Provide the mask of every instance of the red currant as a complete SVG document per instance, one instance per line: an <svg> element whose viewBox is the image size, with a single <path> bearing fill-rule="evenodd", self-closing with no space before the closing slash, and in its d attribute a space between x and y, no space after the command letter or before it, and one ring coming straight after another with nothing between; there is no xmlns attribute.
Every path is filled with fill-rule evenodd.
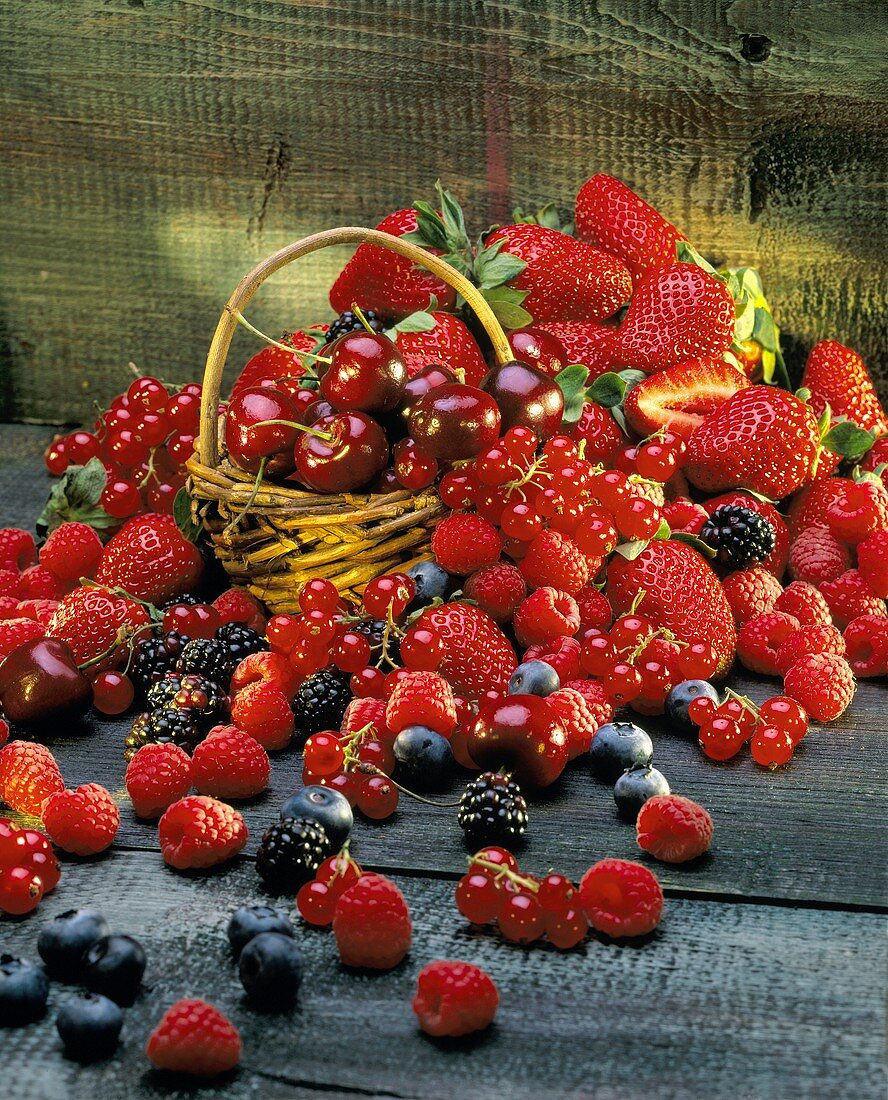
<svg viewBox="0 0 888 1100"><path fill-rule="evenodd" d="M271 617L266 626L266 636L272 651L285 654L289 653L301 639L301 631L298 618L289 614L279 614Z"/></svg>
<svg viewBox="0 0 888 1100"><path fill-rule="evenodd" d="M642 675L632 663L618 662L611 667L604 677L603 684L606 693L615 705L621 705L632 701L640 695L642 690Z"/></svg>
<svg viewBox="0 0 888 1100"><path fill-rule="evenodd" d="M651 501L643 497L632 497L618 506L615 518L620 531L627 539L649 539L656 533L662 523L662 514L660 508Z"/></svg>
<svg viewBox="0 0 888 1100"><path fill-rule="evenodd" d="M438 462L433 456L409 439L400 441L396 446L394 452L395 463L394 468L396 476L402 487L416 491L426 488L434 483L438 472Z"/></svg>
<svg viewBox="0 0 888 1100"><path fill-rule="evenodd" d="M344 672L357 673L368 666L371 656L371 645L365 636L352 631L346 631L336 642L332 651L333 663Z"/></svg>
<svg viewBox="0 0 888 1100"><path fill-rule="evenodd" d="M0 911L13 915L23 915L34 910L39 905L44 893L44 887L41 878L31 867L18 865L7 869L0 873Z"/></svg>
<svg viewBox="0 0 888 1100"><path fill-rule="evenodd" d="M545 929L547 937L554 946L561 950L570 950L582 941L588 932L589 926L588 921L580 906L568 908L564 911L547 913L545 919Z"/></svg>
<svg viewBox="0 0 888 1100"><path fill-rule="evenodd" d="M333 731L323 731L309 737L304 748L304 765L314 773L321 776L332 775L340 770L344 761L344 753L337 734Z"/></svg>
<svg viewBox="0 0 888 1100"><path fill-rule="evenodd" d="M583 644L580 653L580 665L582 670L586 675L603 677L609 672L615 661L616 655L608 637L604 635L592 638Z"/></svg>
<svg viewBox="0 0 888 1100"><path fill-rule="evenodd" d="M370 581L364 591L362 599L364 608L368 614L380 619L387 619L389 612L395 618L401 617L415 593L415 585L412 579L404 574L388 574Z"/></svg>
<svg viewBox="0 0 888 1100"><path fill-rule="evenodd" d="M172 430L181 433L198 434L200 418L200 396L182 392L169 399L166 406L166 418Z"/></svg>
<svg viewBox="0 0 888 1100"><path fill-rule="evenodd" d="M504 903L504 898L491 875L480 870L470 871L461 878L456 887L455 896L457 908L461 915L474 924L485 924L497 918Z"/></svg>
<svg viewBox="0 0 888 1100"><path fill-rule="evenodd" d="M510 538L525 542L531 541L542 528L543 524L542 517L528 504L520 501L506 507L502 514L500 524L503 534Z"/></svg>
<svg viewBox="0 0 888 1100"><path fill-rule="evenodd" d="M629 613L616 619L609 632L610 640L616 650L621 651L628 649L635 649L639 643L653 634L655 629L654 624L647 618Z"/></svg>
<svg viewBox="0 0 888 1100"><path fill-rule="evenodd" d="M471 470L455 470L449 472L442 477L438 487L439 494L444 504L453 509L466 509L473 504L478 491L478 479Z"/></svg>
<svg viewBox="0 0 888 1100"><path fill-rule="evenodd" d="M712 646L705 642L694 642L681 648L677 657L678 670L688 679L706 679L715 672L718 665L718 659Z"/></svg>
<svg viewBox="0 0 888 1100"><path fill-rule="evenodd" d="M765 725L784 730L789 736L795 748L804 737L808 730L808 717L803 707L792 698L785 696L776 696L765 701L759 709L760 718Z"/></svg>
<svg viewBox="0 0 888 1100"><path fill-rule="evenodd" d="M141 498L138 486L134 481L121 478L115 478L107 481L100 498L101 507L112 517L118 519L125 519L137 513L141 508Z"/></svg>
<svg viewBox="0 0 888 1100"><path fill-rule="evenodd" d="M528 463L534 458L539 442L537 437L532 429L522 426L516 426L508 430L502 440L503 447L510 456L517 461Z"/></svg>
<svg viewBox="0 0 888 1100"><path fill-rule="evenodd" d="M67 437L63 437L52 442L45 451L44 460L47 469L52 475L59 476L66 471L72 460L67 453Z"/></svg>
<svg viewBox="0 0 888 1100"><path fill-rule="evenodd" d="M358 795L358 782L356 778L353 774L343 771L329 778L322 779L323 784L333 789L337 790L346 797L352 807L356 806Z"/></svg>
<svg viewBox="0 0 888 1100"><path fill-rule="evenodd" d="M732 718L738 725L746 740L748 740L756 726L757 720L755 713L737 699L729 697L716 708L716 715Z"/></svg>
<svg viewBox="0 0 888 1100"><path fill-rule="evenodd" d="M705 722L699 729L698 734L699 743L704 755L714 760L723 761L730 759L738 753L745 742L746 738L736 721L729 717L717 716Z"/></svg>
<svg viewBox="0 0 888 1100"><path fill-rule="evenodd" d="M638 450L636 461L638 473L643 477L650 480L661 482L667 481L677 468L677 459L675 452L658 443L652 442L646 444Z"/></svg>
<svg viewBox="0 0 888 1100"><path fill-rule="evenodd" d="M164 409L169 399L168 390L156 379L149 376L144 376L134 380L127 390L127 396L131 404L147 411L155 412Z"/></svg>
<svg viewBox="0 0 888 1100"><path fill-rule="evenodd" d="M92 458L100 456L100 444L95 435L85 431L75 431L65 440L65 452L71 463L78 465L86 465Z"/></svg>
<svg viewBox="0 0 888 1100"><path fill-rule="evenodd" d="M480 850L472 857L473 861L482 861L486 864L493 864L499 867L513 871L517 871L518 867L518 861L512 853L505 849L499 846L489 846Z"/></svg>
<svg viewBox="0 0 888 1100"><path fill-rule="evenodd" d="M602 510L586 509L583 515L582 523L578 528L574 537L575 542L582 553L592 556L604 556L610 553L616 546L618 539L618 534L611 514Z"/></svg>
<svg viewBox="0 0 888 1100"><path fill-rule="evenodd" d="M531 894L521 892L510 895L502 906L497 921L500 932L508 941L526 944L532 942L541 936L545 928L545 917L539 902Z"/></svg>
<svg viewBox="0 0 888 1100"><path fill-rule="evenodd" d="M714 700L707 696L699 696L692 700L688 706L688 718L695 725L700 726L714 716L717 704Z"/></svg>
<svg viewBox="0 0 888 1100"><path fill-rule="evenodd" d="M570 907L576 897L576 888L571 880L559 873L551 873L542 878L536 897L541 907L547 911L561 912Z"/></svg>
<svg viewBox="0 0 888 1100"><path fill-rule="evenodd" d="M356 698L384 698L385 675L380 669L373 667L365 667L352 674L350 681L351 691Z"/></svg>
<svg viewBox="0 0 888 1100"><path fill-rule="evenodd" d="M793 754L794 747L790 735L784 730L771 725L766 725L755 733L751 742L750 749L753 760L758 764L773 770L789 762Z"/></svg>
<svg viewBox="0 0 888 1100"><path fill-rule="evenodd" d="M316 926L326 926L332 923L337 899L333 894L325 882L313 880L304 884L299 890L296 896L296 903L300 913L307 923Z"/></svg>
<svg viewBox="0 0 888 1100"><path fill-rule="evenodd" d="M433 671L438 668L444 655L444 644L440 636L435 630L424 627L414 627L406 633L400 644L400 651L402 662L406 668L419 671Z"/></svg>
<svg viewBox="0 0 888 1100"><path fill-rule="evenodd" d="M299 595L299 605L303 612L314 610L319 610L331 615L335 612L339 604L339 591L333 583L323 578L315 578L305 583Z"/></svg>
<svg viewBox="0 0 888 1100"><path fill-rule="evenodd" d="M124 713L132 704L134 697L134 686L129 677L113 670L99 674L93 681L94 703L97 710L106 715L118 715Z"/></svg>
<svg viewBox="0 0 888 1100"><path fill-rule="evenodd" d="M391 816L397 808L399 797L398 789L386 777L375 775L364 780L358 790L357 807L364 815L372 819L379 820L385 819Z"/></svg>

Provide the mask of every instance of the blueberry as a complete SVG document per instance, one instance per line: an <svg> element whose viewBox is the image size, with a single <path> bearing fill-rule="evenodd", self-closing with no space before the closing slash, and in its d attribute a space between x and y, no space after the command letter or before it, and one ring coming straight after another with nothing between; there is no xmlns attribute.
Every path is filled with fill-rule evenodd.
<svg viewBox="0 0 888 1100"><path fill-rule="evenodd" d="M105 996L93 993L80 993L68 1000L59 1010L56 1020L56 1026L68 1056L82 1063L94 1062L107 1057L116 1049L123 1023L123 1014L119 1006L112 1000Z"/></svg>
<svg viewBox="0 0 888 1100"><path fill-rule="evenodd" d="M43 968L28 960L19 959L5 953L0 956L0 1026L5 1027L31 1023L41 1018L45 1012L49 989L49 980Z"/></svg>
<svg viewBox="0 0 888 1100"><path fill-rule="evenodd" d="M277 932L262 932L250 941L240 955L239 968L240 979L248 996L257 1006L274 1010L285 1008L294 1001L302 980L303 963L301 950L292 938Z"/></svg>
<svg viewBox="0 0 888 1100"><path fill-rule="evenodd" d="M323 827L333 847L338 850L348 838L354 821L352 809L348 800L342 793L334 789L319 785L309 785L287 799L281 810L281 819L298 818L314 820Z"/></svg>
<svg viewBox="0 0 888 1100"><path fill-rule="evenodd" d="M513 673L508 683L508 694L529 694L544 697L549 695L558 690L561 685L559 675L551 665L541 660L532 660L520 664Z"/></svg>
<svg viewBox="0 0 888 1100"><path fill-rule="evenodd" d="M434 561L426 560L417 563L407 570L407 575L414 579L415 593L410 605L410 610L416 610L431 603L435 599L444 597L449 581L449 574Z"/></svg>
<svg viewBox="0 0 888 1100"><path fill-rule="evenodd" d="M698 697L705 696L718 703L719 699L718 692L707 680L686 680L675 685L668 694L665 705L667 717L674 723L686 730L693 730L697 727L688 719L688 708L691 702Z"/></svg>
<svg viewBox="0 0 888 1100"><path fill-rule="evenodd" d="M107 996L120 1005L128 1006L133 1003L139 990L146 965L146 954L140 943L128 935L112 934L97 941L86 953L83 963L82 980L88 990Z"/></svg>
<svg viewBox="0 0 888 1100"><path fill-rule="evenodd" d="M264 905L240 906L231 916L228 928L228 937L233 953L237 957L251 940L260 934L267 932L275 932L292 938L294 933L292 924L288 915L279 909Z"/></svg>
<svg viewBox="0 0 888 1100"><path fill-rule="evenodd" d="M80 972L85 953L95 942L110 934L110 928L104 917L94 909L85 908L77 910L73 909L60 913L42 927L37 942L37 949L50 975L59 978L76 979Z"/></svg>
<svg viewBox="0 0 888 1100"><path fill-rule="evenodd" d="M620 818L634 822L643 804L654 796L670 794L670 787L665 777L661 772L649 765L637 764L629 768L618 778L614 787L614 797Z"/></svg>
<svg viewBox="0 0 888 1100"><path fill-rule="evenodd" d="M448 784L452 772L453 756L450 744L443 736L425 726L415 725L406 728L398 734L392 746L399 770L398 774L407 786L421 790L431 790L440 789Z"/></svg>
<svg viewBox="0 0 888 1100"><path fill-rule="evenodd" d="M598 777L612 783L627 769L636 764L649 764L653 755L653 744L648 734L640 727L630 722L613 722L601 726L594 735L589 752L590 763L593 771Z"/></svg>

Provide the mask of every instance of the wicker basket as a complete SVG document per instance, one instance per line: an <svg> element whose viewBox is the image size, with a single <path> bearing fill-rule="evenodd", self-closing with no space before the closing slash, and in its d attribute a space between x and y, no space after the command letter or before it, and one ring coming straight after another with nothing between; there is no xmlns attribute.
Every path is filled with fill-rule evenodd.
<svg viewBox="0 0 888 1100"><path fill-rule="evenodd" d="M256 487L254 477L234 467L220 447L218 410L223 369L240 314L264 280L285 265L309 253L331 245L369 243L385 247L429 270L455 289L471 307L489 335L498 362L506 362L513 357L503 331L481 293L449 264L416 246L381 231L357 227L341 227L302 239L269 256L243 278L224 308L209 349L204 374L200 434L196 452L188 464L190 492L195 516L210 534L218 556L233 584L246 587L276 612L297 610L301 585L315 575L332 580L342 592L358 593L371 578L427 557L433 524L447 511L434 488L418 493L405 490L387 494L324 495L263 481Z"/></svg>

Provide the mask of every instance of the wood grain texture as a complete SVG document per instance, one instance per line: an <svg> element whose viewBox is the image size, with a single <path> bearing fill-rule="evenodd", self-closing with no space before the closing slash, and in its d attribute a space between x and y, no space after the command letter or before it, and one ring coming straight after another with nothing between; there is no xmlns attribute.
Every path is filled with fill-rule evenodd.
<svg viewBox="0 0 888 1100"><path fill-rule="evenodd" d="M551 197L569 207L578 185L595 170L619 174L665 211L708 255L760 265L777 317L803 343L827 335L857 346L882 378L885 370L884 66L879 49L888 16L878 0L842 4L611 0L480 0L476 2L241 0L35 0L9 7L0 54L4 74L0 95L4 241L0 289L3 417L77 421L124 385L126 361L175 380L197 376L221 305L242 274L264 255L308 232L347 222L367 223L429 191L437 176L454 188L474 215L475 228ZM253 318L271 331L327 316L324 292L343 257L322 254L264 288ZM234 352L241 362L256 347L244 335ZM764 52L750 35L768 38Z"/></svg>
<svg viewBox="0 0 888 1100"><path fill-rule="evenodd" d="M246 1006L224 933L230 913L239 904L261 901L251 871L233 866L208 876L176 874L145 854L118 853L98 863L68 866L58 891L29 920L2 926L4 949L33 958L39 923L70 905L98 904L114 928L140 938L149 957L144 994L126 1014L122 1051L107 1063L79 1070L61 1056L52 1013L36 1026L3 1032L0 1066L22 1100L193 1096L189 1087L151 1071L141 1052L146 1036L166 1007L182 996L203 996L232 1017L245 1042L241 1068L231 1078L201 1096L291 1098L331 1090L333 1095L495 1100L506 1093L520 1100L646 1097L674 1100L785 1100L844 1097L850 1080L861 1100L882 1096L883 969L886 949L877 916L669 899L660 928L645 945L622 946L594 939L566 954L543 945L524 950L464 923L453 908L452 884L415 877L396 879L411 907L415 941L405 961L391 973L357 975L341 968L330 931L307 929L295 918L306 965L299 1005L284 1016L257 1015ZM427 962L442 958L469 958L490 972L502 998L494 1027L475 1041L432 1042L419 1035L410 1006L417 973ZM70 987L53 985L52 1009L70 995Z"/></svg>
<svg viewBox="0 0 888 1100"><path fill-rule="evenodd" d="M888 905L888 878L883 857L888 836L883 809L881 776L885 767L884 681L863 681L851 709L836 723L812 731L787 768L771 773L756 767L746 753L724 765L705 760L696 745L655 720L643 723L655 738L655 761L676 792L698 800L709 809L717 826L713 853L687 868L651 864L670 890L880 907ZM645 859L635 844L633 829L617 819L610 789L592 778L583 763L576 763L545 798L531 804L531 823L523 858L532 872L553 866L576 877L603 855ZM464 869L466 852L453 809L434 809L405 797L394 820L380 825L359 819L353 836L357 857L377 867L412 869L457 875ZM131 719L93 719L50 742L69 787L91 781L102 782L124 802L122 747ZM47 429L5 426L0 433L0 523L31 526L47 484L38 460ZM295 747L275 755L269 792L242 808L251 833L249 852L254 851L263 830L277 818L281 802L301 785L301 760ZM123 806L119 845L157 850L156 825L138 821L127 803ZM775 682L735 675L731 682L760 700L775 692ZM465 774L438 801L452 801L467 778Z"/></svg>

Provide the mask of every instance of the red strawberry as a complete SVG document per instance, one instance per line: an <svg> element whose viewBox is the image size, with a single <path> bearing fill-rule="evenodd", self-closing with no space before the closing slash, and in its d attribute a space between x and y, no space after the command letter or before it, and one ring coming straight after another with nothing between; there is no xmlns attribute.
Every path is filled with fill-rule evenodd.
<svg viewBox="0 0 888 1100"><path fill-rule="evenodd" d="M608 175L598 174L589 179L580 189L576 201L576 227L579 240L595 245L620 258L627 266L635 279L650 268L674 263L676 259L676 243L686 239L675 227L623 182Z"/></svg>
<svg viewBox="0 0 888 1100"><path fill-rule="evenodd" d="M862 461L861 466L862 470L872 472L881 467L880 478L888 489L888 435L875 442Z"/></svg>
<svg viewBox="0 0 888 1100"><path fill-rule="evenodd" d="M279 379L287 377L300 377L307 373L298 354L287 352L270 344L249 359L242 369L231 390L231 397L237 396L244 389L272 384ZM297 351L313 352L318 343L318 337L302 331L296 331L283 338L281 342L291 343Z"/></svg>
<svg viewBox="0 0 888 1100"><path fill-rule="evenodd" d="M532 224L517 224L498 228L485 239L485 251L502 242L499 256L512 255L526 265L521 272L506 281L505 285L527 294L520 305L533 316L534 322L598 321L611 316L628 301L633 289L628 270L621 261L555 230Z"/></svg>
<svg viewBox="0 0 888 1100"><path fill-rule="evenodd" d="M198 548L180 533L172 516L155 513L148 513L130 519L105 547L96 575L96 582L113 587L120 587L133 596L156 604L194 588L203 573L203 561Z"/></svg>
<svg viewBox="0 0 888 1100"><path fill-rule="evenodd" d="M627 312L618 329L617 357L621 363L651 373L690 359L712 356L720 358L732 343L735 319L734 301L726 285L713 275L693 263L677 263L670 266L653 269L638 280Z"/></svg>
<svg viewBox="0 0 888 1100"><path fill-rule="evenodd" d="M600 375L614 368L617 329L612 325L602 323L582 321L541 322L536 327L552 334L561 342L565 349L569 363L582 364L589 369L589 383Z"/></svg>
<svg viewBox="0 0 888 1100"><path fill-rule="evenodd" d="M747 488L776 500L782 499L809 479L813 465L819 451L819 435L817 422L812 408L793 395L771 386L757 385L741 390L720 405L694 432L689 441L684 473L693 484L710 492L733 488Z"/></svg>
<svg viewBox="0 0 888 1100"><path fill-rule="evenodd" d="M631 427L642 436L648 436L663 426L686 440L714 409L738 391L749 386L748 379L727 362L713 358L702 358L674 365L652 375L633 386L627 395L624 405L626 418Z"/></svg>
<svg viewBox="0 0 888 1100"><path fill-rule="evenodd" d="M417 621L417 625L434 629L444 644L444 656L438 671L449 681L456 692L475 699L490 689L504 691L517 662L512 646L493 619L479 608L457 602L426 609Z"/></svg>
<svg viewBox="0 0 888 1100"><path fill-rule="evenodd" d="M879 435L888 432L888 418L881 404L870 376L860 356L854 351L833 340L825 340L814 345L809 354L801 384L811 391L810 404L820 416L828 403L833 417L845 416L863 429L874 429Z"/></svg>
<svg viewBox="0 0 888 1100"><path fill-rule="evenodd" d="M451 369L464 371L466 383L477 386L489 370L480 348L471 332L464 322L454 315L434 310L430 315L435 321L434 327L417 331L410 327L411 318L407 318L403 324L408 327L395 326L394 340L405 361L409 375L413 376L428 365L437 364Z"/></svg>
<svg viewBox="0 0 888 1100"><path fill-rule="evenodd" d="M338 314L350 309L354 303L375 310L386 318L399 320L417 311L428 309L432 298L436 298L438 306L445 310L454 310L456 303L456 293L440 279L393 252L373 245L361 244L336 280L329 294L330 305ZM375 228L398 237L417 230L417 210L410 208L396 211L382 220ZM442 250L431 248L430 252L439 256Z"/></svg>
<svg viewBox="0 0 888 1100"><path fill-rule="evenodd" d="M616 614L629 610L639 593L643 591L639 612L659 627L667 628L679 641L702 641L710 644L720 659L716 675L724 675L733 661L736 639L733 615L718 578L706 561L691 547L681 542L652 540L636 559L629 561L618 554L613 557L608 568L607 593Z"/></svg>
<svg viewBox="0 0 888 1100"><path fill-rule="evenodd" d="M67 642L80 664L107 652L108 658L90 667L91 675L114 667L125 658L127 651L124 643L127 637L149 622L148 613L143 606L101 588L79 587L63 598L55 612L48 628L49 635Z"/></svg>

